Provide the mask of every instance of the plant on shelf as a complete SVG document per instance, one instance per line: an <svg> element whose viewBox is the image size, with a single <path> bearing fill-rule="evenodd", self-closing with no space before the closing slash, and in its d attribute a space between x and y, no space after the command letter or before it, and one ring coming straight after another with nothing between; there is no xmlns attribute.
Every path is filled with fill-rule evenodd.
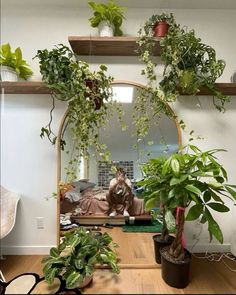
<svg viewBox="0 0 236 295"><path fill-rule="evenodd" d="M197 95L201 87L205 87L212 93L214 106L220 111L225 111L225 103L229 101L229 97L223 94L216 88L215 83L216 79L222 75L225 67L225 61L217 59L215 50L210 46L204 43L196 35L194 30L189 30L182 28L175 22L173 15L169 14L169 27L167 35L160 40L160 45L161 51L160 55L161 59L164 63L164 69L162 81L157 81L156 69L157 63L153 54L155 46L157 46L156 39L153 35L153 31L150 24L152 19L158 18L158 15L152 16L139 31L139 37L138 41L139 47L140 60L144 62L146 67L141 73L148 78L148 86L160 90L164 93L165 100L169 102L174 101L182 93L192 95Z"/></svg>
<svg viewBox="0 0 236 295"><path fill-rule="evenodd" d="M162 258L162 264L167 260L173 264L187 264L189 259L189 255L183 246L182 241L185 220L189 221L199 219L201 223L207 223L211 241L214 236L220 243L223 243L223 234L218 224L212 215L211 210L224 213L230 210L224 203L224 198L228 198L235 202L236 198L236 185L231 185L227 184L227 172L218 161L215 154L224 150L216 149L205 151L201 151L198 147L189 144L182 149L176 154L172 155L164 161L161 162L161 166L158 170L156 175L146 179L140 184L147 186L146 191L151 190L152 193L146 196L146 207L150 206L154 202L161 200L166 206L166 210L165 219L167 227L171 226L175 218L172 212L175 208L176 222L176 235L174 240L169 248L163 248L161 252ZM163 278L166 282L174 286L166 271ZM192 203L186 218L185 211ZM175 282L178 288L179 282ZM181 270L179 276L181 278ZM188 283L185 280L184 284Z"/></svg>
<svg viewBox="0 0 236 295"><path fill-rule="evenodd" d="M42 80L51 91L53 101L53 105L50 114L50 120L48 124L41 129L41 137L46 136L52 144L55 144L57 138L51 128L52 120L52 113L55 107L55 99L67 102L68 106L67 117L67 128L71 128L74 141L74 157L69 163L67 168L68 182L73 181L76 177L75 163L82 157L87 156L91 150L97 155L102 157L103 160L108 160L110 154L105 145L99 142L99 134L102 128L107 124L109 116L112 116L114 110L117 110L120 120L123 114L119 105L112 98L112 92L111 83L113 79L111 76L106 76L107 67L102 64L97 72L92 72L89 68L88 63L78 60L72 51L64 45L60 44L55 48L50 51L46 49L42 50L38 50L36 57L38 57L40 62L40 71L42 75ZM60 143L63 150L66 144L65 140L62 138Z"/></svg>
<svg viewBox="0 0 236 295"><path fill-rule="evenodd" d="M174 17L172 13L168 14L169 13L163 13L159 14L156 14L151 16L145 23L144 30L146 38L147 37L163 37L167 34L169 26L174 24L175 22ZM161 35L160 28L160 26L158 29L159 24L161 24L165 26L164 30L161 29L162 33Z"/></svg>
<svg viewBox="0 0 236 295"><path fill-rule="evenodd" d="M111 0L109 0L107 4L103 3L96 3L92 1L88 2L89 5L94 12L93 16L89 19L90 22L92 27L98 27L102 25L105 25L112 29L111 33L106 34L106 29L102 32L100 32L100 36L113 36L113 30L115 36L119 36L123 35L121 28L122 23L124 18L124 12L125 8L115 3Z"/></svg>
<svg viewBox="0 0 236 295"><path fill-rule="evenodd" d="M49 256L45 257L42 261L44 266L43 271L47 283L52 284L56 276L62 276L66 283L66 287L69 289L75 288L84 283L85 278L92 278L95 266L95 264L107 264L114 273L119 273L119 268L117 262L117 255L115 251L116 244L113 242L111 237L106 233L99 235L95 233L86 231L83 227L75 229L76 230L65 235L58 247L51 248Z"/></svg>
<svg viewBox="0 0 236 295"><path fill-rule="evenodd" d="M30 77L33 73L26 62L22 57L22 52L20 48L21 47L17 47L14 52L11 51L11 47L9 43L1 45L0 54L1 75L1 77L2 81L7 80L10 78L11 81L17 81L19 77L26 80ZM8 76L5 79L5 75L10 75L8 73L12 73L13 76L12 79ZM6 74L4 73L7 72Z"/></svg>

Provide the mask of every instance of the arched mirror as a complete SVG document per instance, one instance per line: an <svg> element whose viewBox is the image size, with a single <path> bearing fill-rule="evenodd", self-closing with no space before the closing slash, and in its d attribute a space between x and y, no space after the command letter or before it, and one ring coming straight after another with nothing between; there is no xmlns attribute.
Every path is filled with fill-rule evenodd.
<svg viewBox="0 0 236 295"><path fill-rule="evenodd" d="M107 145L108 149L111 153L110 162L104 161L95 157L86 157L73 164L78 172L76 176L77 180L66 187L66 197L58 201L58 218L66 227L67 219L71 219L76 222L82 225L111 223L123 225L127 219L121 214L113 218L109 216L109 205L106 197L106 193L110 182L114 175L112 171L112 167L122 167L132 184L132 192L134 195L134 199L132 207L129 212L129 216L139 218L149 216L144 210L144 204L143 199L139 198L137 189L135 191L135 184L137 180L142 178L141 165L150 159L163 155L167 155L176 152L181 144L180 129L175 116L171 118L166 115L162 115L158 120L154 119L150 121L150 129L148 134L145 138L141 140L134 136L134 130L133 117L135 101L141 91L146 91L144 86L136 83L123 81L118 81L113 83L113 95L117 101L121 103L124 111L124 120L127 126L125 131L118 126L118 117L115 115L111 117L105 129L101 131L100 137L100 141ZM67 183L66 174L65 170L69 162L73 157L74 148L73 145L73 140L70 128L67 128L68 123L66 113L60 127L58 139L63 138L67 143L67 147L64 152L58 145L58 183ZM170 112L174 115L173 110L167 105ZM60 231L60 226L58 221L58 231Z"/></svg>

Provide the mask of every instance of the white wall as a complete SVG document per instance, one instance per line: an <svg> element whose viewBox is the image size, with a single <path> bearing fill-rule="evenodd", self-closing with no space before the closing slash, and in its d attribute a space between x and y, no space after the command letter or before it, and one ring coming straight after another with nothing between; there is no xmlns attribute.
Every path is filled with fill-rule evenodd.
<svg viewBox="0 0 236 295"><path fill-rule="evenodd" d="M56 188L56 150L45 140L41 140L39 136L41 126L47 123L50 104L50 97L46 95L5 95L3 108L2 129L2 172L1 181L3 186L23 194L18 210L16 226L10 234L1 243L7 247L6 253L46 253L51 245L56 244L56 200L45 201L45 197L50 195ZM64 1L64 4L53 1L48 2L30 1L2 0L2 22L1 43L10 42L13 48L20 46L26 59L34 71L33 80L40 80L40 75L37 60L32 60L38 49L51 48L56 44L61 43L69 45L67 39L69 35L96 35L96 29L90 28L88 20L92 13L86 8L79 8L76 1ZM219 114L212 106L210 97L203 97L199 98L202 108L197 107L197 98L183 97L174 106L179 116L185 121L189 128L195 131L206 139L199 143L203 148L213 148L218 147L227 149L228 153L220 155L220 159L228 171L230 182L236 183L235 163L236 137L236 101L234 96L228 105L226 114ZM227 65L224 73L219 82L229 82L231 74L236 70L236 60L235 56L236 48L236 25L235 10L193 10L172 10L176 17L177 22L195 28L196 32L203 40L215 48L219 58L225 59ZM142 66L138 61L138 57L99 57L91 56L84 59L92 63L94 69L101 63L107 63L110 73L117 79L146 82L140 74ZM151 15L156 11L152 9L137 9L129 8L126 14L126 18L123 28L124 33L128 35L136 35L140 25ZM222 227L224 233L226 250L230 242L232 229L234 223L231 213L219 215L217 219ZM55 129L57 130L65 108L64 103L57 103L57 108L54 114ZM36 230L36 217L45 217L45 230ZM190 242L194 231L197 227L189 223L186 228L187 237ZM208 243L208 237L205 231L201 240L201 247L206 247Z"/></svg>

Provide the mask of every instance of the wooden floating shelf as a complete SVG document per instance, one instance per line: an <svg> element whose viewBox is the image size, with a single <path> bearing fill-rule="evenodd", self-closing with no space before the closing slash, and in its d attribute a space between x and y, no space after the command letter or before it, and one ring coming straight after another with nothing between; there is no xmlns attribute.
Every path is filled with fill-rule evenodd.
<svg viewBox="0 0 236 295"><path fill-rule="evenodd" d="M68 36L68 40L74 53L79 55L96 56L138 56L137 50L139 46L136 42L138 38L136 37L123 37L125 36L117 37L96 37L90 36L86 37L76 36ZM160 50L159 39L157 39L156 46L154 51L154 55L160 55Z"/></svg>
<svg viewBox="0 0 236 295"><path fill-rule="evenodd" d="M21 81L19 82L1 82L1 92L7 94L50 94L50 89L45 86L43 82L33 81ZM236 83L217 83L215 84L217 88L217 89L221 91L223 94L231 96L236 96ZM208 89L204 88L200 89L202 90L195 96L201 96L205 95L208 96L212 96L212 95ZM188 96L190 95L184 94L181 95Z"/></svg>
<svg viewBox="0 0 236 295"><path fill-rule="evenodd" d="M43 82L33 81L20 81L18 82L1 82L1 93L3 93L3 90L5 94L49 94L51 93L49 88L45 86Z"/></svg>

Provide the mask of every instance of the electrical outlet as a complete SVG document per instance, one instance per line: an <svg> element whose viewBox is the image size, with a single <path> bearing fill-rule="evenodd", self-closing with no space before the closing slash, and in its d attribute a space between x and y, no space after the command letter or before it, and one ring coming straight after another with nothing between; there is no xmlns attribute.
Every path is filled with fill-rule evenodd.
<svg viewBox="0 0 236 295"><path fill-rule="evenodd" d="M36 217L36 221L37 229L44 229L45 228L44 223L44 218L42 217Z"/></svg>

